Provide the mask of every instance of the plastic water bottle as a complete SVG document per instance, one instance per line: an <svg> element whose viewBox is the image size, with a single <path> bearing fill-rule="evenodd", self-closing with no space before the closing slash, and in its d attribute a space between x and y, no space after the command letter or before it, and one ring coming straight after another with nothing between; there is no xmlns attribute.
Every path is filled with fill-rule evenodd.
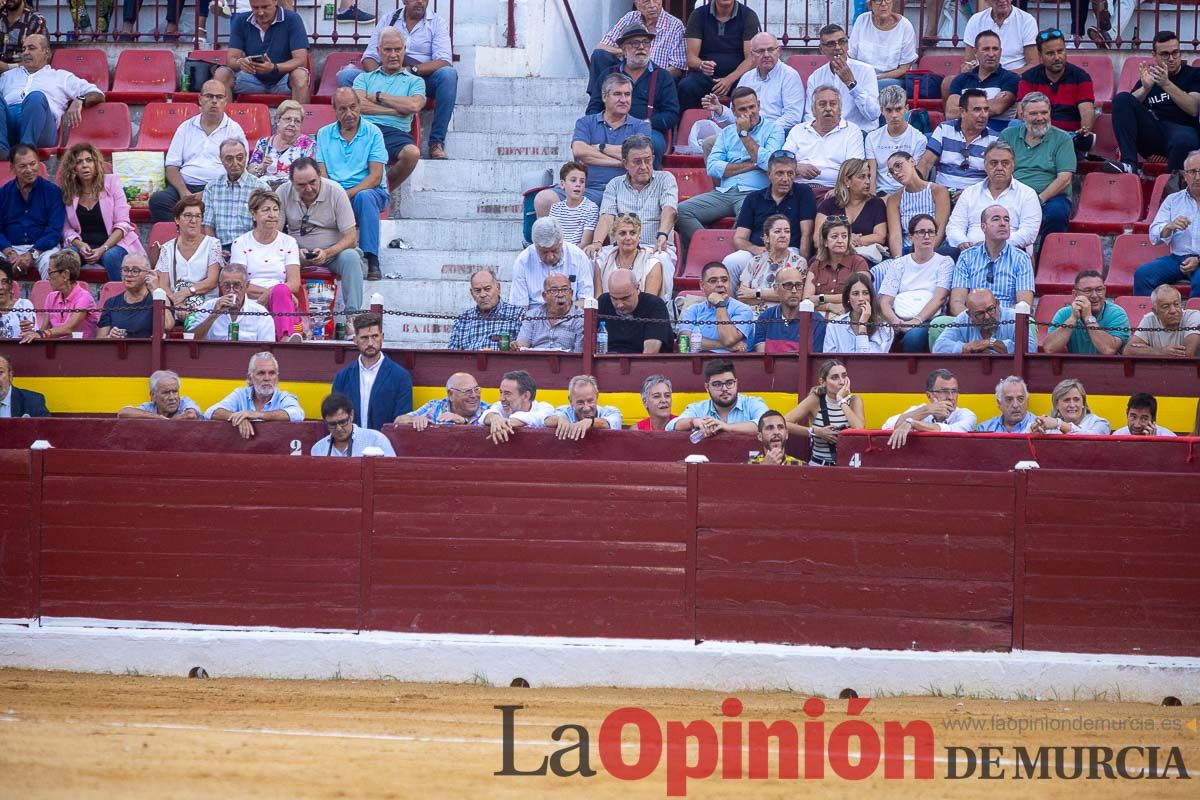
<svg viewBox="0 0 1200 800"><path fill-rule="evenodd" d="M698 325L693 328L689 340L690 353L698 353L702 351L703 332L701 327Z"/></svg>
<svg viewBox="0 0 1200 800"><path fill-rule="evenodd" d="M596 338L596 344L595 353L600 356L608 353L608 342L609 338L606 328L605 322L601 321L598 328Z"/></svg>

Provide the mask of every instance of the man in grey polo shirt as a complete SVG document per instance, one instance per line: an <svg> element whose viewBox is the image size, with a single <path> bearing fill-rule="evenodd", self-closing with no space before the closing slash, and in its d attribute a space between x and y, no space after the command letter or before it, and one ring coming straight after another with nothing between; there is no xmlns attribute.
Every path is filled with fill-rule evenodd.
<svg viewBox="0 0 1200 800"><path fill-rule="evenodd" d="M573 303L571 282L563 273L554 273L545 277L542 295L544 303L530 306L515 343L515 349L536 349L581 352L583 347L584 315Z"/></svg>
<svg viewBox="0 0 1200 800"><path fill-rule="evenodd" d="M345 191L337 182L321 177L314 159L304 157L293 162L290 169L290 180L281 185L278 192L282 203L281 213L288 233L297 240L300 251L302 273L305 268L324 267L341 277L345 309L362 310L364 258L358 247L358 231L352 205ZM380 280L379 270L376 266L368 276L370 280Z"/></svg>
<svg viewBox="0 0 1200 800"><path fill-rule="evenodd" d="M616 216L627 213L636 214L642 222L641 237L642 243L669 257L671 262L664 267L672 270L676 259L673 234L678 203L678 187L676 177L670 172L654 169L651 138L639 133L628 138L621 144L621 158L626 174L614 178L606 185L600 206L600 215L593 240L583 251L594 258L600 251Z"/></svg>

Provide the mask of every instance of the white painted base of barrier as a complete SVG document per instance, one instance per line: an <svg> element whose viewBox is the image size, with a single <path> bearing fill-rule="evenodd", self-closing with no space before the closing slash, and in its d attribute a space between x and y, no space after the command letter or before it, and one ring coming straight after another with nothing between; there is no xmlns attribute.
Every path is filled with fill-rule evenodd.
<svg viewBox="0 0 1200 800"><path fill-rule="evenodd" d="M1160 702L1166 696L1176 696L1185 704L1200 702L1200 658L1017 651L1012 653L889 651L744 643L432 634L324 632L255 628L234 629L119 621L44 618L37 620L0 620L0 667L88 672L186 676L192 667L203 667L211 677L387 679L418 682L486 682L504 686L520 676L534 686L664 687L721 690L787 690L829 697L851 687L862 696L942 693L1005 699L1023 698Z"/></svg>

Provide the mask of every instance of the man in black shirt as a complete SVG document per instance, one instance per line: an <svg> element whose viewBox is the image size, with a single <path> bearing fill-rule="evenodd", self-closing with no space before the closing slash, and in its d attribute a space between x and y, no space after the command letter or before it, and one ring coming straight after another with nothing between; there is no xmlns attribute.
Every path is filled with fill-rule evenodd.
<svg viewBox="0 0 1200 800"><path fill-rule="evenodd" d="M763 225L770 216L781 214L788 218L791 231L790 246L796 248L805 259L811 257L813 228L816 210L815 197L808 185L794 183L797 167L795 154L785 149L771 155L768 161L768 175L771 185L746 197L737 216L733 241L736 250L722 260L730 274L732 286L737 287L741 273L751 262L754 256L765 251Z"/></svg>
<svg viewBox="0 0 1200 800"><path fill-rule="evenodd" d="M1105 171L1137 173L1141 157L1153 155L1166 156L1168 171L1180 170L1188 153L1200 147L1200 126L1196 120L1200 105L1195 93L1200 92L1200 71L1184 62L1177 33L1170 31L1160 31L1155 35L1153 43L1154 61L1141 66L1139 83L1130 90L1114 96L1112 114L1114 131L1120 151L1120 161L1106 161Z"/></svg>
<svg viewBox="0 0 1200 800"><path fill-rule="evenodd" d="M673 348L673 336L666 305L661 298L639 290L631 270L617 270L609 280L609 291L601 295L598 301L598 313L605 324L608 335L608 352L628 354L655 354L661 352L671 352ZM656 320L651 322L634 322L633 318Z"/></svg>
<svg viewBox="0 0 1200 800"><path fill-rule="evenodd" d="M750 41L761 28L757 14L738 0L714 0L693 10L687 21L684 37L689 72L678 83L678 93L681 111L701 107L701 98L710 93L720 96L730 95L743 74L756 66L756 60L750 53Z"/></svg>

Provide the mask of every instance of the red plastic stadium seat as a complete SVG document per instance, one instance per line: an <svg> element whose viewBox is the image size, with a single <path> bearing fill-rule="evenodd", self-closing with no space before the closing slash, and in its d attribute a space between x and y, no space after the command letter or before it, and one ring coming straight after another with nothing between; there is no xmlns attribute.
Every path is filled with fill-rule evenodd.
<svg viewBox="0 0 1200 800"><path fill-rule="evenodd" d="M666 170L674 175L678 185L679 201L681 202L697 195L713 190L714 186L712 179L708 175L706 169L702 167L691 167L687 168L670 168Z"/></svg>
<svg viewBox="0 0 1200 800"><path fill-rule="evenodd" d="M1132 294L1134 274L1138 266L1170 253L1170 246L1166 244L1152 245L1147 234L1126 234L1117 237L1114 242L1107 276L1105 282L1109 295L1115 296Z"/></svg>
<svg viewBox="0 0 1200 800"><path fill-rule="evenodd" d="M1083 269L1096 269L1103 274L1104 266L1102 243L1099 234L1052 233L1047 235L1042 246L1037 267L1035 288L1038 294L1064 294L1072 291L1076 274Z"/></svg>
<svg viewBox="0 0 1200 800"><path fill-rule="evenodd" d="M246 136L251 148L253 148L258 139L271 135L272 129L270 112L267 106L261 103L251 103L231 102L226 105L226 114L241 126Z"/></svg>
<svg viewBox="0 0 1200 800"><path fill-rule="evenodd" d="M107 100L138 104L163 101L177 89L175 60L172 52L165 50L124 50L119 56L113 78L112 91L105 96Z"/></svg>
<svg viewBox="0 0 1200 800"><path fill-rule="evenodd" d="M1141 181L1137 175L1092 173L1086 176L1083 183L1079 204L1075 217L1071 220L1069 228L1072 232L1088 232L1104 234L1116 234L1131 231L1134 223L1141 218L1143 206Z"/></svg>
<svg viewBox="0 0 1200 800"><path fill-rule="evenodd" d="M712 261L719 261L734 251L733 232L727 229L719 230L704 229L697 232L691 239L684 271L675 282L676 289L698 289L703 266Z"/></svg>
<svg viewBox="0 0 1200 800"><path fill-rule="evenodd" d="M334 91L338 87L337 73L346 66L358 63L362 56L362 51L338 51L327 54L320 75L321 79L319 86L313 96L314 101L319 102L323 101L327 103L331 102Z"/></svg>
<svg viewBox="0 0 1200 800"><path fill-rule="evenodd" d="M161 245L175 238L178 232L175 222L157 222L152 226L147 243Z"/></svg>
<svg viewBox="0 0 1200 800"><path fill-rule="evenodd" d="M1119 160L1119 151L1115 137L1111 115L1101 114L1096 120L1093 131L1096 137L1095 143L1089 153L1090 158L1082 158L1078 160L1077 171L1084 174L1099 171L1103 166L1105 159Z"/></svg>
<svg viewBox="0 0 1200 800"><path fill-rule="evenodd" d="M106 272L105 275L105 281L101 289L97 303L97 307L102 309L105 303L113 297L120 295L124 292L124 285L122 281L108 281Z"/></svg>
<svg viewBox="0 0 1200 800"><path fill-rule="evenodd" d="M1200 310L1200 297L1196 298L1191 298L1187 300L1186 305L1186 309L1196 310Z"/></svg>
<svg viewBox="0 0 1200 800"><path fill-rule="evenodd" d="M1140 81L1140 65L1151 63L1154 59L1150 56L1129 56L1124 62L1114 90L1114 94L1124 91L1129 91ZM1077 61L1076 57L1072 55L1072 61Z"/></svg>
<svg viewBox="0 0 1200 800"><path fill-rule="evenodd" d="M1156 177L1150 193L1149 200L1145 214L1134 226L1134 233L1147 233L1160 207L1165 195L1166 186L1171 176L1167 174L1163 174Z"/></svg>
<svg viewBox="0 0 1200 800"><path fill-rule="evenodd" d="M336 116L330 103L310 103L303 106L305 116L301 129L302 133L315 137L319 129L336 121Z"/></svg>
<svg viewBox="0 0 1200 800"><path fill-rule="evenodd" d="M930 121L931 131L936 129L944 120L944 111L929 109L928 112Z"/></svg>
<svg viewBox="0 0 1200 800"><path fill-rule="evenodd" d="M1145 315L1153 311L1153 301L1151 297L1143 297L1127 295L1112 298L1114 302L1124 310L1129 318L1131 327L1136 327Z"/></svg>
<svg viewBox="0 0 1200 800"><path fill-rule="evenodd" d="M814 53L808 53L804 54L798 54L787 58L786 63L798 72L802 80L807 84L808 78L821 67L828 63L828 57Z"/></svg>
<svg viewBox="0 0 1200 800"><path fill-rule="evenodd" d="M128 105L120 102L105 102L98 105L83 109L81 124L70 130L67 141L67 147L83 142L89 142L95 145L103 154L108 155L115 151L127 150L131 148L132 122Z"/></svg>
<svg viewBox="0 0 1200 800"><path fill-rule="evenodd" d="M926 71L946 77L951 77L959 74L963 58L961 52L954 52L950 53L931 53L924 55L918 60L917 69Z"/></svg>
<svg viewBox="0 0 1200 800"><path fill-rule="evenodd" d="M55 51L52 57L51 64L53 68L69 71L99 87L103 92L107 93L110 87L109 69L107 56L102 50L90 49L60 48Z"/></svg>
<svg viewBox="0 0 1200 800"><path fill-rule="evenodd" d="M689 109L682 114L674 141L674 152L668 152L663 159L664 166L671 167L702 167L704 163L703 156L699 154L681 153L677 151L687 146L692 128L697 121L709 118L709 112L702 109Z"/></svg>
<svg viewBox="0 0 1200 800"><path fill-rule="evenodd" d="M1114 91L1114 82L1115 74L1114 65L1111 57L1107 55L1082 51L1084 52L1072 52L1070 62L1086 71L1092 79L1095 99L1097 106L1102 108L1106 111L1110 110Z"/></svg>
<svg viewBox="0 0 1200 800"><path fill-rule="evenodd" d="M137 150L167 151L175 131L183 122L199 113L198 105L193 103L164 103L157 102L147 104L144 108L137 145Z"/></svg>
<svg viewBox="0 0 1200 800"><path fill-rule="evenodd" d="M1040 350L1048 332L1050 323L1057 312L1065 306L1070 304L1075 297L1071 294L1052 294L1039 297L1033 320L1036 324L1038 346Z"/></svg>

